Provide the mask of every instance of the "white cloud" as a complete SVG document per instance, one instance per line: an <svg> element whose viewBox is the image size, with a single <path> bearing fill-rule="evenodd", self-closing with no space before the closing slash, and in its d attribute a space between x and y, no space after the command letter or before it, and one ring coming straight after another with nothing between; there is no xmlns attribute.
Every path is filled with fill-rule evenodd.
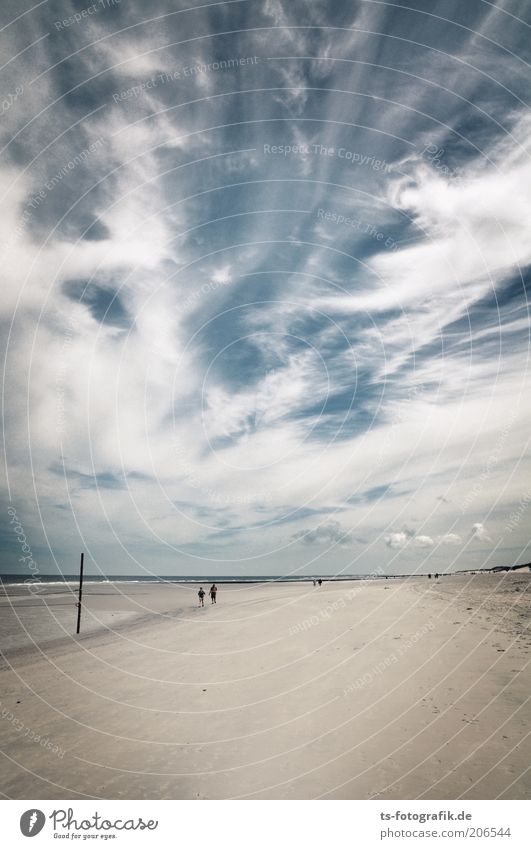
<svg viewBox="0 0 531 849"><path fill-rule="evenodd" d="M436 538L437 544L452 545L458 546L461 545L462 541L461 537L459 535L452 533L447 533Z"/></svg>
<svg viewBox="0 0 531 849"><path fill-rule="evenodd" d="M351 532L347 530L337 521L330 520L313 529L306 529L294 534L292 538L301 542L307 545L322 545L337 544L346 546L352 544L355 540Z"/></svg>
<svg viewBox="0 0 531 849"><path fill-rule="evenodd" d="M391 532L384 535L384 540L386 544L389 548L396 549L402 548L409 542L409 538L405 532Z"/></svg>
<svg viewBox="0 0 531 849"><path fill-rule="evenodd" d="M434 544L434 540L430 536L426 535L416 535L412 540L412 544L417 548L431 548Z"/></svg>
<svg viewBox="0 0 531 849"><path fill-rule="evenodd" d="M432 548L436 546L447 545L461 545L461 538L458 534L450 533L439 535L434 537L426 534L418 534L410 530L396 532L391 532L384 535L384 541L389 548L398 549L411 545L415 548Z"/></svg>
<svg viewBox="0 0 531 849"><path fill-rule="evenodd" d="M479 522L473 524L470 533L470 537L473 539L477 539L481 541L490 542L492 541L490 536L484 524Z"/></svg>

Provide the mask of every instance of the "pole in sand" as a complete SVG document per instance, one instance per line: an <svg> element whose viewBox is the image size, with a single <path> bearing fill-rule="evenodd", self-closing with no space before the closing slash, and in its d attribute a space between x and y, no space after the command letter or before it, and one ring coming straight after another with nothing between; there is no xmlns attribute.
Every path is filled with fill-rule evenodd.
<svg viewBox="0 0 531 849"><path fill-rule="evenodd" d="M81 614L82 604L81 606L82 598L83 575L84 557L84 553L81 553L80 567L79 587L77 609L78 607L77 618L77 623L76 634L79 634L80 630Z"/></svg>

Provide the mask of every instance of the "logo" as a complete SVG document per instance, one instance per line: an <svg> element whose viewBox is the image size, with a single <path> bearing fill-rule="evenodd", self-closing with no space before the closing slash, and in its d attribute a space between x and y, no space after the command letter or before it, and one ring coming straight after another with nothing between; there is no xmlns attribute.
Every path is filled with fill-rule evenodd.
<svg viewBox="0 0 531 849"><path fill-rule="evenodd" d="M27 837L32 837L38 834L44 826L46 819L45 814L41 811L37 809L31 809L23 813L20 819L20 828L23 835Z"/></svg>

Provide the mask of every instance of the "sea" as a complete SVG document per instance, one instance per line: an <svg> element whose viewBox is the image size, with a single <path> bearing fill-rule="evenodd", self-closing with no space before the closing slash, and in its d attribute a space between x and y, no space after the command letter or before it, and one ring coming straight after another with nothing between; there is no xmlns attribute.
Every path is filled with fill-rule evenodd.
<svg viewBox="0 0 531 849"><path fill-rule="evenodd" d="M152 583L189 584L215 582L219 584L241 583L254 584L285 582L307 583L320 578L324 581L348 581L374 579L381 576L357 574L330 576L315 575L295 576L288 575L284 576L272 575L257 576L213 575L206 574L196 575L163 576L143 575L112 575L90 574L84 573L84 583L106 583L110 584L137 583ZM48 575L44 574L29 578L19 574L0 574L0 584L7 585L42 584L48 585L79 584L79 574Z"/></svg>

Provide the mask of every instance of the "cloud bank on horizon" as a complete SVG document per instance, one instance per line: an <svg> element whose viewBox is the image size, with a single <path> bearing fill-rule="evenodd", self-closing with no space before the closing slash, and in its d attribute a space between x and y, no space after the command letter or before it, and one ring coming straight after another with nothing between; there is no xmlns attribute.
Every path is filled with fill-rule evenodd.
<svg viewBox="0 0 531 849"><path fill-rule="evenodd" d="M260 574L435 571L529 561L529 311L531 184L529 89L531 10L524 0L419 3L323 2L233 0L190 8L182 2L46 2L33 7L13 1L2 4L1 236L6 502L2 518L3 571L25 571L25 562L6 507L13 506L41 571L74 571L80 549L103 573Z"/></svg>

